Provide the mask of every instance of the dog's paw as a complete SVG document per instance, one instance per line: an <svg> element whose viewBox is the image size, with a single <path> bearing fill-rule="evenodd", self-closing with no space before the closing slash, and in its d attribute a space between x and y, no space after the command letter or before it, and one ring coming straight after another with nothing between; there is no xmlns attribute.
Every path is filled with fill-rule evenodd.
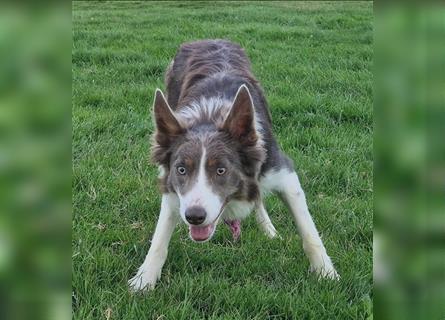
<svg viewBox="0 0 445 320"><path fill-rule="evenodd" d="M311 272L312 272L318 275L319 277L332 280L339 280L340 278L339 274L337 272L333 266L326 268L328 267L317 268L311 267Z"/></svg>
<svg viewBox="0 0 445 320"><path fill-rule="evenodd" d="M329 279L334 280L339 280L340 278L339 274L338 274L333 265L331 261L327 261L329 262L323 264L317 265L311 265L310 271L314 273L320 277L321 278Z"/></svg>
<svg viewBox="0 0 445 320"><path fill-rule="evenodd" d="M154 289L158 277L157 275L150 272L138 271L138 273L132 278L128 281L128 283L131 292L135 293L143 291L149 291Z"/></svg>
<svg viewBox="0 0 445 320"><path fill-rule="evenodd" d="M281 240L282 240L282 238L277 232L274 226L270 223L271 224L268 224L264 231L266 236L271 239L277 238Z"/></svg>

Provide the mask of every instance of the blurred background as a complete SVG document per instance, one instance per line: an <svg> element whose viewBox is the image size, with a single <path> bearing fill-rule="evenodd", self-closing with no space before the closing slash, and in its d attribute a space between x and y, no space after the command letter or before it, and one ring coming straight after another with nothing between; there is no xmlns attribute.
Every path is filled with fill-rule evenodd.
<svg viewBox="0 0 445 320"><path fill-rule="evenodd" d="M0 4L0 319L67 319L71 317L71 47L71 5L37 4L28 6ZM445 42L445 7L439 4L381 5L375 3L375 114L374 151L375 161L374 296L374 318L379 319L445 319Z"/></svg>
<svg viewBox="0 0 445 320"><path fill-rule="evenodd" d="M66 3L63 7L35 4L31 6L8 5L3 2L0 6L0 319L67 319L71 317L71 185L71 5Z"/></svg>
<svg viewBox="0 0 445 320"><path fill-rule="evenodd" d="M375 5L375 55L374 59L375 77L375 99L374 164L375 168L374 185L375 189L374 232L374 311L375 319L445 319L445 9L443 4Z"/></svg>

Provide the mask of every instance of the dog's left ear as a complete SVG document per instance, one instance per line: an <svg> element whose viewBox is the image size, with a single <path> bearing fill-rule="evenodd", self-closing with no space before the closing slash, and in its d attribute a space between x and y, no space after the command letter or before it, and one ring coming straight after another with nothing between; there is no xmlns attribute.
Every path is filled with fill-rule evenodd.
<svg viewBox="0 0 445 320"><path fill-rule="evenodd" d="M238 90L230 111L223 124L223 129L229 132L234 137L243 143L251 145L255 144L257 140L257 135L255 127L255 113L252 99L249 90L245 84L242 84Z"/></svg>
<svg viewBox="0 0 445 320"><path fill-rule="evenodd" d="M156 89L154 101L153 106L154 117L156 128L155 140L160 144L163 145L169 144L173 139L183 133L184 131L169 105L162 92L160 89Z"/></svg>

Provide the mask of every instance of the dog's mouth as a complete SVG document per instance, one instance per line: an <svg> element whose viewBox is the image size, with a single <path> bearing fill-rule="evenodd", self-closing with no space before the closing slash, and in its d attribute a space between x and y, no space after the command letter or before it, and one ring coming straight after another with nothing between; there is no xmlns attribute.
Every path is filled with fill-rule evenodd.
<svg viewBox="0 0 445 320"><path fill-rule="evenodd" d="M190 236L194 241L201 242L205 241L211 238L215 230L215 224L213 223L214 224L209 224L205 226L201 226L189 225L189 232Z"/></svg>
<svg viewBox="0 0 445 320"><path fill-rule="evenodd" d="M213 235L215 231L216 226L228 202L227 198L223 203L223 204L217 216L213 222L205 226L203 226L189 225L189 232L190 236L194 241L199 242L203 242L209 240Z"/></svg>

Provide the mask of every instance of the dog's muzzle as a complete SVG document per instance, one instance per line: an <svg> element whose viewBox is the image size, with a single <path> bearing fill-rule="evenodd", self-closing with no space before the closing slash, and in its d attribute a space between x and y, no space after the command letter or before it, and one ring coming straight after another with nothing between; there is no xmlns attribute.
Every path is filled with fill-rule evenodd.
<svg viewBox="0 0 445 320"><path fill-rule="evenodd" d="M187 221L188 222L193 225L198 225L202 224L205 220L207 215L205 209L199 206L192 206L185 211L185 217Z"/></svg>

